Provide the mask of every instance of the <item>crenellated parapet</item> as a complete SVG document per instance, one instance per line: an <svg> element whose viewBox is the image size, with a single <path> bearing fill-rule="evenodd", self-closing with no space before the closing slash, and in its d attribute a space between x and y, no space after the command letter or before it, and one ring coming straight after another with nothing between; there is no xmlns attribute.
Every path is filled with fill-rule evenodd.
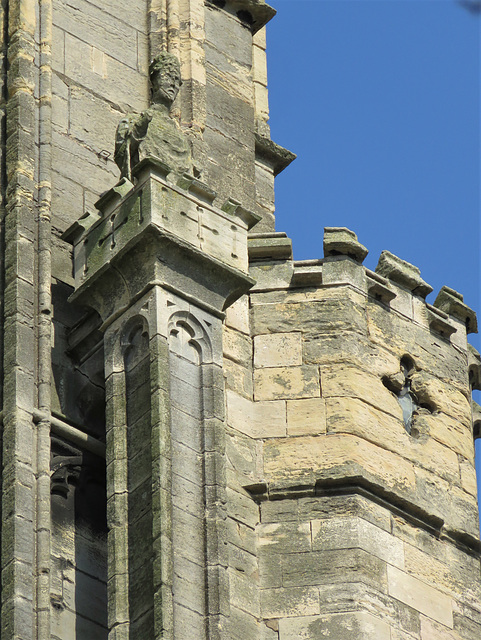
<svg viewBox="0 0 481 640"><path fill-rule="evenodd" d="M390 309L403 315L446 339L450 339L460 346L465 345L465 335L477 332L476 314L463 301L463 296L449 287L442 287L433 305L424 300L434 289L422 279L418 268L387 251L383 251L374 272L362 265L368 251L358 240L354 232L342 227L327 227L324 236L324 259L295 261L292 254L292 243L285 233L253 233L249 235L249 253L251 273L257 282L253 291L265 290L292 289L315 285L350 285L364 295L385 305Z"/></svg>

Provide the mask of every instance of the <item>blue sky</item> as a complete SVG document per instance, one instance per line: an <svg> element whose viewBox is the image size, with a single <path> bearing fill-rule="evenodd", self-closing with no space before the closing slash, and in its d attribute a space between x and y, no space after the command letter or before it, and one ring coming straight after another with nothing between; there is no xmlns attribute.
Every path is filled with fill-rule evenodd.
<svg viewBox="0 0 481 640"><path fill-rule="evenodd" d="M286 231L293 240L295 259L322 258L323 226L345 226L353 230L370 252L364 264L373 270L384 248L419 267L423 278L435 289L427 300L432 303L441 286L447 285L464 294L465 302L480 313L480 200L480 93L481 71L480 35L481 15L469 11L455 0L267 0L279 13L268 26L268 64L272 139L298 154L298 158L276 181L277 230ZM481 486L481 445L478 440L478 480ZM470 342L481 351L479 336L470 335ZM475 6L478 0L465 0Z"/></svg>

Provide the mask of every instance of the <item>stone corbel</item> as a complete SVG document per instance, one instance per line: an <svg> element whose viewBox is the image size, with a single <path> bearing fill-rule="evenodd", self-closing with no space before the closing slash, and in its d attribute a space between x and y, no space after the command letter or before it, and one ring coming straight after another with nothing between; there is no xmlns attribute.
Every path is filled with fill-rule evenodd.
<svg viewBox="0 0 481 640"><path fill-rule="evenodd" d="M427 309L428 321L430 329L444 337L449 338L449 336L456 332L456 328L452 326L449 322L449 316L445 313L439 309L431 305L427 304L426 307Z"/></svg>
<svg viewBox="0 0 481 640"><path fill-rule="evenodd" d="M79 481L83 459L82 452L52 436L51 461L50 467L51 469L51 491L52 495L59 495L67 499L71 487L76 485Z"/></svg>
<svg viewBox="0 0 481 640"><path fill-rule="evenodd" d="M272 141L269 137L256 133L255 136L255 143L256 157L264 161L272 168L275 177L294 161L298 157L294 153L284 148Z"/></svg>
<svg viewBox="0 0 481 640"><path fill-rule="evenodd" d="M385 304L389 304L396 296L396 294L389 285L389 283L387 279L368 269L366 269L367 285L369 295Z"/></svg>
<svg viewBox="0 0 481 640"><path fill-rule="evenodd" d="M275 9L264 2L264 0L206 0L206 4L222 9L231 10L238 18L249 26L254 34L269 22L277 13Z"/></svg>
<svg viewBox="0 0 481 640"><path fill-rule="evenodd" d="M275 232L273 233L255 233L249 234L248 241L249 261L260 260L292 260L292 241L285 232Z"/></svg>
<svg viewBox="0 0 481 640"><path fill-rule="evenodd" d="M230 198L222 205L221 210L226 213L243 221L246 225L248 230L249 230L257 224L261 219L261 216L249 210L244 208L237 200Z"/></svg>

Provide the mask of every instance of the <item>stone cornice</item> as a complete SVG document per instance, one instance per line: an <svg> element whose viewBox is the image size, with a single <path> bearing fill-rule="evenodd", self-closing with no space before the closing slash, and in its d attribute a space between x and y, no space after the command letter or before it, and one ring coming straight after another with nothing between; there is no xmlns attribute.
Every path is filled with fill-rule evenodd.
<svg viewBox="0 0 481 640"><path fill-rule="evenodd" d="M401 517L438 538L449 542L457 547L474 555L481 556L481 541L465 531L460 531L446 528L443 519L422 509L418 506L381 486L361 477L348 477L340 479L328 479L318 480L308 484L283 484L278 486L274 483L261 483L243 487L256 502L300 499L306 497L346 496L359 495L385 508L394 514Z"/></svg>
<svg viewBox="0 0 481 640"><path fill-rule="evenodd" d="M282 147L274 142L269 138L258 133L255 133L255 141L256 155L272 166L275 177L281 172L298 157L292 152Z"/></svg>
<svg viewBox="0 0 481 640"><path fill-rule="evenodd" d="M70 228L63 237L74 244L74 266L76 289L70 300L95 309L103 319L102 329L119 313L156 285L178 292L199 306L221 317L226 307L252 287L255 281L248 276L247 231L258 220L258 216L244 209L237 201L229 200L220 208L212 204L215 194L193 176L184 176L177 182L168 179L169 168L151 160L146 160L138 166L136 187L125 179L101 197L97 204L101 215L85 217Z"/></svg>
<svg viewBox="0 0 481 640"><path fill-rule="evenodd" d="M221 9L231 10L238 18L250 26L254 34L264 26L276 15L277 11L262 0L206 0L205 4Z"/></svg>

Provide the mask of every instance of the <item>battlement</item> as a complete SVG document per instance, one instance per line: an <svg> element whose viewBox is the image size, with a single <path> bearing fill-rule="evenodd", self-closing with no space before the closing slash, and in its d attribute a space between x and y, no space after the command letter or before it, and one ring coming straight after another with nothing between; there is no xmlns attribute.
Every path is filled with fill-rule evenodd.
<svg viewBox="0 0 481 640"><path fill-rule="evenodd" d="M291 240L283 233L249 234L249 256L252 276L256 278L255 292L312 287L316 286L320 288L349 285L363 295L386 306L390 310L407 318L424 328L466 350L466 334L477 333L477 320L475 312L466 305L461 294L448 287L443 286L432 305L424 300L434 289L422 279L418 268L387 251L383 251L374 272L362 265L369 251L358 240L354 232L342 227L327 227L324 236L324 259L297 261L293 260ZM279 263L274 267L272 263Z"/></svg>

